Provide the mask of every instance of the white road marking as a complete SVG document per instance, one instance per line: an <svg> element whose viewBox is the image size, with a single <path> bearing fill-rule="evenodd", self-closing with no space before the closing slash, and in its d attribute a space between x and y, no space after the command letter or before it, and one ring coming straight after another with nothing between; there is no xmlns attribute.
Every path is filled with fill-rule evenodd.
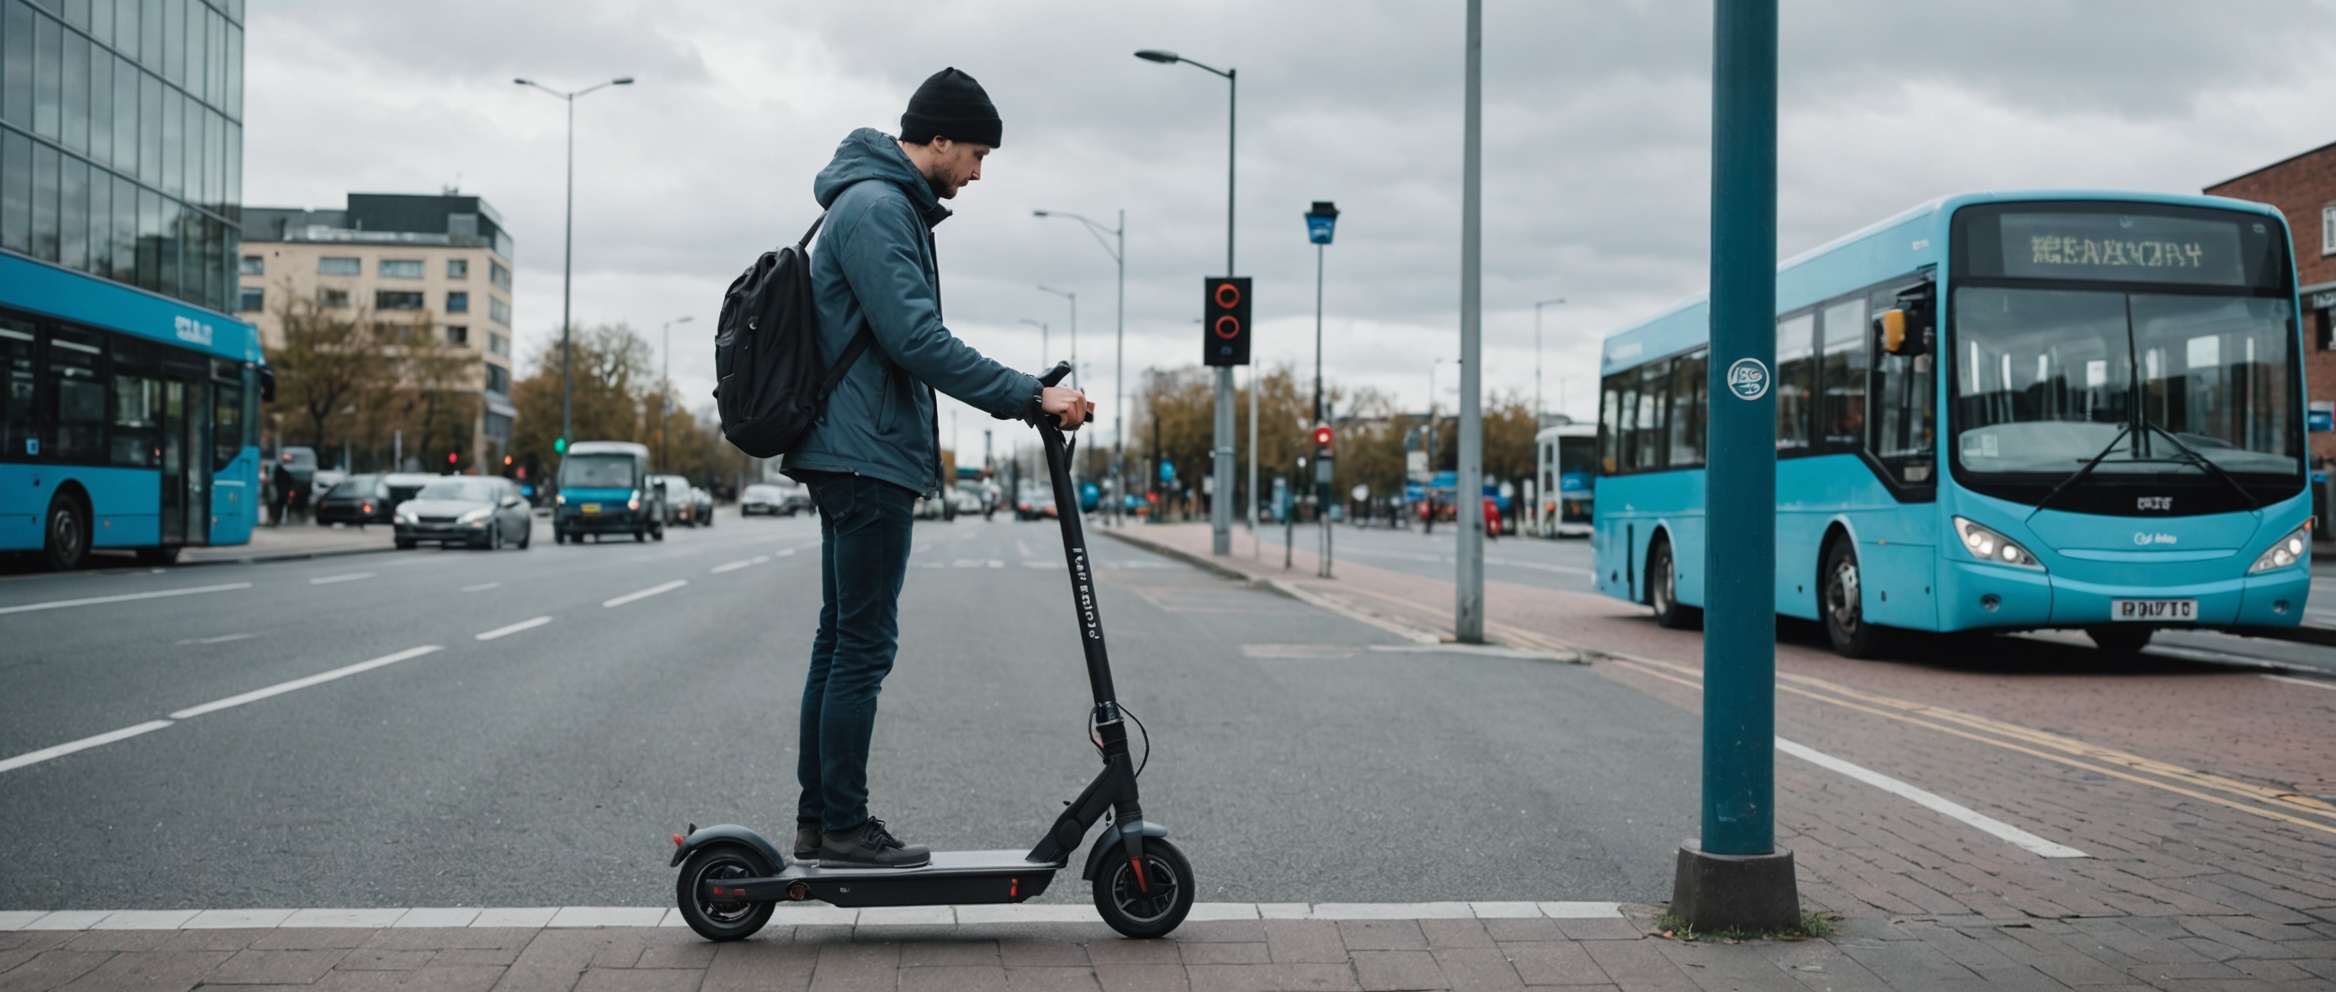
<svg viewBox="0 0 2336 992"><path fill-rule="evenodd" d="M793 556L798 550L794 548L787 548L774 552L775 557L786 557Z"/></svg>
<svg viewBox="0 0 2336 992"><path fill-rule="evenodd" d="M253 583L243 582L138 593L44 602L5 607L0 607L0 615L91 605L210 593L252 588Z"/></svg>
<svg viewBox="0 0 2336 992"><path fill-rule="evenodd" d="M715 566L709 569L709 574L721 574L749 567L754 563L751 559L734 561Z"/></svg>
<svg viewBox="0 0 2336 992"><path fill-rule="evenodd" d="M678 579L607 600L602 604L604 608L612 608L681 588L689 583Z"/></svg>
<svg viewBox="0 0 2336 992"><path fill-rule="evenodd" d="M257 634L247 633L240 633L204 638L195 638L185 639L175 642L176 646L194 645L198 644L204 645L224 643L254 638Z"/></svg>
<svg viewBox="0 0 2336 992"><path fill-rule="evenodd" d="M170 717L175 720L182 720L275 696L443 650L442 646L430 645L412 648L382 657L206 703L171 713Z"/></svg>
<svg viewBox="0 0 2336 992"><path fill-rule="evenodd" d="M475 635L477 641L489 641L549 624L553 618L547 615L511 624Z"/></svg>
<svg viewBox="0 0 2336 992"><path fill-rule="evenodd" d="M2322 689L2336 690L2336 682L2314 679L2269 674L2265 674L2261 677L2274 681L2309 686Z"/></svg>
<svg viewBox="0 0 2336 992"><path fill-rule="evenodd" d="M772 556L766 555L758 555L749 560L758 565L769 562Z"/></svg>
<svg viewBox="0 0 2336 992"><path fill-rule="evenodd" d="M377 573L367 572L362 572L312 578L308 580L311 585L320 585L362 580L375 577Z"/></svg>
<svg viewBox="0 0 2336 992"><path fill-rule="evenodd" d="M551 907L183 910L177 911L108 910L18 911L0 913L0 931L32 930L264 928L563 927L672 927L685 925L672 907ZM1195 903L1188 921L1284 919L1338 920L1475 919L1623 919L1618 902L1508 902L1356 903ZM824 924L868 927L1092 922L1099 918L1090 906L1078 904L955 905L856 909L815 904L782 904L771 922L775 925Z"/></svg>
<svg viewBox="0 0 2336 992"><path fill-rule="evenodd" d="M30 752L0 761L0 772L9 771L86 749L111 743L171 726L173 720L155 720L63 744Z"/></svg>
<svg viewBox="0 0 2336 992"><path fill-rule="evenodd" d="M1778 737L1775 746L1780 751L1902 797L2046 858L2089 858L2085 852L2049 841L1902 781Z"/></svg>
<svg viewBox="0 0 2336 992"><path fill-rule="evenodd" d="M458 591L467 592L476 592L483 591L499 587L502 584L498 582L487 582L483 583L461 587Z"/></svg>
<svg viewBox="0 0 2336 992"><path fill-rule="evenodd" d="M1026 558L1034 555L1034 553L1028 544L1021 539L1017 539L1016 544L1018 551Z"/></svg>

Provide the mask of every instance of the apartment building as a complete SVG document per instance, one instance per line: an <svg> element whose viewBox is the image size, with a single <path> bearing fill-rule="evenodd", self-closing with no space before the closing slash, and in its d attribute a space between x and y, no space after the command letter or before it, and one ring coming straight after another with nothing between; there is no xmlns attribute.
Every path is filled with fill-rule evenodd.
<svg viewBox="0 0 2336 992"><path fill-rule="evenodd" d="M458 439L444 451L418 451L419 439L402 444L407 464L445 472L449 452L460 470L500 471L502 457L509 452L515 411L509 399L512 377L512 240L497 213L482 197L446 193L441 195L348 194L343 209L244 208L238 310L259 327L270 350L283 346L281 315L288 298L312 300L323 307L368 313L378 322L427 328L471 362L459 389L480 399L467 445ZM357 458L359 469L388 466Z"/></svg>

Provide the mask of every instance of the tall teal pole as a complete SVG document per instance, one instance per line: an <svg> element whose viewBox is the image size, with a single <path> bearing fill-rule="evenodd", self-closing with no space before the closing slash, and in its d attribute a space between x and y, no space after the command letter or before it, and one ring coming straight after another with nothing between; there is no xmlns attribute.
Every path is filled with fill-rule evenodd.
<svg viewBox="0 0 2336 992"><path fill-rule="evenodd" d="M1729 493L1726 499L1707 499L1704 714L1703 723L1702 844L1705 852L1728 855L1761 855L1773 851L1775 643L1774 588L1775 396L1770 388L1775 351L1777 0L1716 0L1711 234L1708 494Z"/></svg>
<svg viewBox="0 0 2336 992"><path fill-rule="evenodd" d="M1705 606L1701 837L1681 846L1672 911L1695 929L1785 930L1798 925L1799 912L1792 854L1776 847L1774 827L1775 653L1775 401L1773 391L1776 238L1777 0L1715 0L1710 329L1706 490Z"/></svg>

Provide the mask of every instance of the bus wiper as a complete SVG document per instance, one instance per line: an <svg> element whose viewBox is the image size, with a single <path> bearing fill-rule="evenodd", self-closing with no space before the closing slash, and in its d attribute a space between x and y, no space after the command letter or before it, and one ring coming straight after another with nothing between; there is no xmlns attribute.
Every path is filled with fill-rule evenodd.
<svg viewBox="0 0 2336 992"><path fill-rule="evenodd" d="M2157 424L2145 420L2144 426L2167 439L2184 456L2183 460L2190 462L2231 487L2250 503L2250 509L2260 509L2265 503L2219 465L2182 442L2174 432Z"/></svg>
<svg viewBox="0 0 2336 992"><path fill-rule="evenodd" d="M2031 513L2039 512L2054 498L2090 474L2132 431L2132 425L2128 424L2120 427L2119 431L2106 446L2083 466L2058 484L2034 504Z"/></svg>

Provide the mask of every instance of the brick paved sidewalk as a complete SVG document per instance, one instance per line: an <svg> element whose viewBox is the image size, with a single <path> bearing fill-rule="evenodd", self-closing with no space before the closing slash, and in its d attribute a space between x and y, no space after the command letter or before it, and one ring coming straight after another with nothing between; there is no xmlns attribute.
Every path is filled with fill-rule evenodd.
<svg viewBox="0 0 2336 992"><path fill-rule="evenodd" d="M2336 989L2336 809L2324 799L2336 691L2293 689L2246 674L2099 677L2101 672L1997 677L1985 668L1862 664L1788 644L1779 646L1779 735L1902 778L2081 850L2080 858L2042 858L1885 791L1795 758L1777 759L1778 842L1795 850L1804 905L1841 916L1840 932L1791 953L1847 956L1870 973L1866 979L1813 981L1815 988L2115 987ZM1701 709L1700 634L1655 629L1641 608L1595 596L1488 582L1487 633L1499 642L1593 662L1593 670L1692 712ZM1232 556L1211 556L1206 525L1160 525L1103 531L1228 575L1267 585L1419 640L1450 630L1451 583L1341 562L1336 580L1315 580L1313 557L1300 550L1286 572L1275 554L1252 562L1246 535L1236 531ZM2009 719L1964 709L1980 705L2011 715Z"/></svg>

